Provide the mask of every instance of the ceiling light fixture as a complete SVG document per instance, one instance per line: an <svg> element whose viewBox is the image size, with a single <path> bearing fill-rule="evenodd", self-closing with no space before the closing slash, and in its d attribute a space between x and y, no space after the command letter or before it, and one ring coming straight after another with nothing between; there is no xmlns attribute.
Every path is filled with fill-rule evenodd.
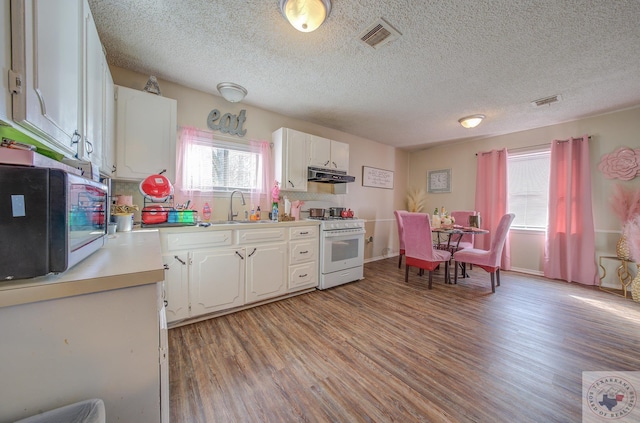
<svg viewBox="0 0 640 423"><path fill-rule="evenodd" d="M474 128L480 124L485 117L485 115L480 114L477 114L473 115L461 118L458 122L465 128Z"/></svg>
<svg viewBox="0 0 640 423"><path fill-rule="evenodd" d="M279 8L284 17L288 20L293 27L302 32L311 32L318 28L325 20L329 16L331 9L331 0L279 0Z"/></svg>
<svg viewBox="0 0 640 423"><path fill-rule="evenodd" d="M217 88L220 93L227 101L232 102L238 102L242 101L247 94L247 90L243 87L237 84L228 82L224 82L217 85Z"/></svg>

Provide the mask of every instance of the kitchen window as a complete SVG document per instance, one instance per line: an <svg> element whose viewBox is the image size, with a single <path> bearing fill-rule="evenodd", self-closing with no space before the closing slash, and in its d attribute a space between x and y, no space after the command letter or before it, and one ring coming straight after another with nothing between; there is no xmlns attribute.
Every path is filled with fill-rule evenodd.
<svg viewBox="0 0 640 423"><path fill-rule="evenodd" d="M249 143L243 140L233 141L226 140L215 137L210 133L203 131L183 129L178 152L178 189L194 193L228 193L234 190L250 192L261 187L263 162L261 154L253 149Z"/></svg>
<svg viewBox="0 0 640 423"><path fill-rule="evenodd" d="M546 149L519 153L509 152L508 161L508 196L509 212L516 215L511 228L518 229L545 230L547 226L550 165L550 149Z"/></svg>

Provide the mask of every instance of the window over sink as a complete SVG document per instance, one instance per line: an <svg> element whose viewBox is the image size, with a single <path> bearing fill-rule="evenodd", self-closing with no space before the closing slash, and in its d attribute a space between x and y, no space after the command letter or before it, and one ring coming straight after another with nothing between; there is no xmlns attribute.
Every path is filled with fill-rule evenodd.
<svg viewBox="0 0 640 423"><path fill-rule="evenodd" d="M188 191L192 193L205 193L209 194L222 193L226 194L235 190L246 192L258 190L262 187L264 161L261 153L247 141L241 140L228 140L208 132L187 128L183 128L178 146L177 165L178 170L177 181L177 188L183 191Z"/></svg>

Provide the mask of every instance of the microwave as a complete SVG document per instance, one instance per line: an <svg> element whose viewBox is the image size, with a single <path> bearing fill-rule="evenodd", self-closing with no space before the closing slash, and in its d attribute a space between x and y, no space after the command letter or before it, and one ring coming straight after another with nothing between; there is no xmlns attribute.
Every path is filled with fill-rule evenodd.
<svg viewBox="0 0 640 423"><path fill-rule="evenodd" d="M108 186L59 169L4 165L0 165L0 280L23 279L63 272L98 250L104 245L107 231Z"/></svg>

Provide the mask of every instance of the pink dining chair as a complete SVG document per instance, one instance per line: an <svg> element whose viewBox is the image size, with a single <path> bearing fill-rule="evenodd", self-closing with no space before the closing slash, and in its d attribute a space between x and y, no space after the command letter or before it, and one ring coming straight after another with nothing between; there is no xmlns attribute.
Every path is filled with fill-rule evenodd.
<svg viewBox="0 0 640 423"><path fill-rule="evenodd" d="M508 232L512 222L515 218L515 214L511 213L503 216L500 221L491 242L489 250L485 250L473 248L466 248L455 252L453 256L455 263L467 263L477 265L491 274L491 282L492 292L495 293L496 280L497 278L497 286L500 286L500 268L502 253ZM454 283L457 283L457 272L455 272Z"/></svg>
<svg viewBox="0 0 640 423"><path fill-rule="evenodd" d="M398 234L399 242L399 261L398 268L401 268L402 258L405 254L405 244L404 237L403 220L403 216L408 212L404 210L395 210L394 213L397 223Z"/></svg>
<svg viewBox="0 0 640 423"><path fill-rule="evenodd" d="M445 266L445 283L449 283L449 271L448 264L452 254L448 251L435 249L433 245L431 228L429 215L421 213L406 212L402 217L404 230L405 254L405 282L408 282L409 268L412 266L417 267L422 270L429 270L429 276L428 289L432 289L433 274L433 270L443 262Z"/></svg>

